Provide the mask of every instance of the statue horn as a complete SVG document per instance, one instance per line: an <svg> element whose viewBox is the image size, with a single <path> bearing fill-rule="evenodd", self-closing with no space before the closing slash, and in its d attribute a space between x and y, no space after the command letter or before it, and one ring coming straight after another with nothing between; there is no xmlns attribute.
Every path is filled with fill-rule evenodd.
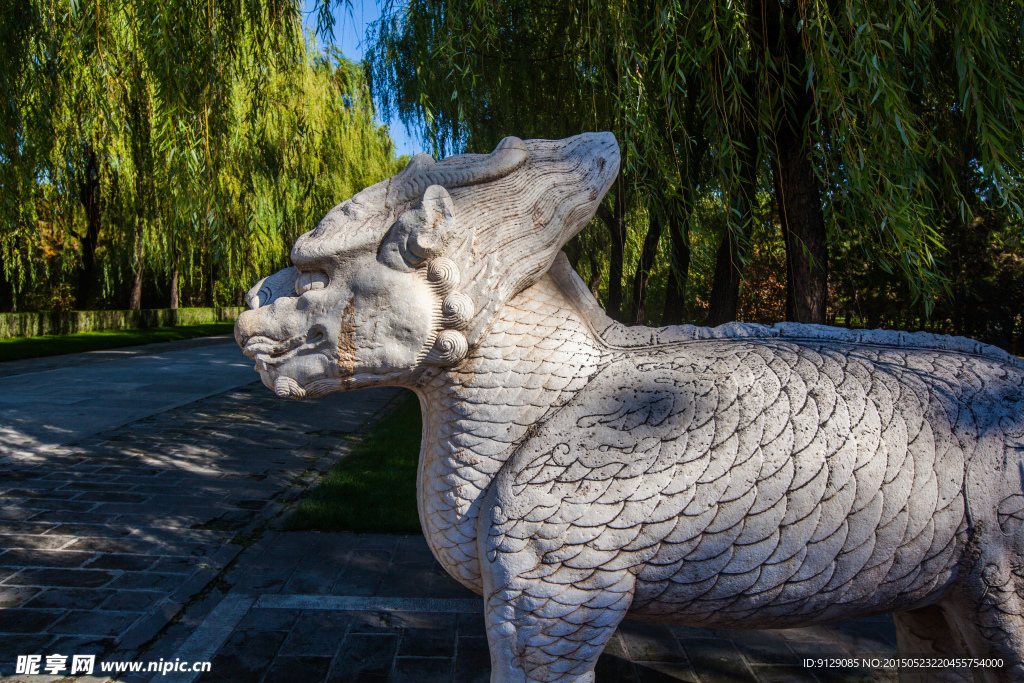
<svg viewBox="0 0 1024 683"><path fill-rule="evenodd" d="M526 145L518 138L510 136L503 139L490 154L466 154L449 157L437 163L427 154L417 154L402 172L395 177L388 194L387 205L394 206L404 203L422 195L426 188L432 185L439 185L448 189L488 182L502 177L516 170L527 160Z"/></svg>

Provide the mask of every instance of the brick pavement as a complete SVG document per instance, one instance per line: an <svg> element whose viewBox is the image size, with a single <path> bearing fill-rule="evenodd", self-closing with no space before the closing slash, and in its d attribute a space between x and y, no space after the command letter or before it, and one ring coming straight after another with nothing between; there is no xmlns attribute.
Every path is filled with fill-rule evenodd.
<svg viewBox="0 0 1024 683"><path fill-rule="evenodd" d="M220 624L220 641L209 637L218 618L209 605L197 605L141 658L145 660L170 659L189 651L195 659L212 659L210 673L169 680L208 683L228 681L285 682L411 681L417 683L483 683L489 680L489 660L482 616L482 601L449 577L432 558L423 538L310 532L271 532L245 553L219 585L223 595L243 601L233 620ZM775 631L721 631L634 621L623 622L596 668L598 683L669 681L757 683L835 681L893 681L896 674L880 670L832 670L823 674L802 668L802 657L891 655L895 653L893 621L884 615L834 625ZM196 632L207 649L200 657L188 647L188 637Z"/></svg>
<svg viewBox="0 0 1024 683"><path fill-rule="evenodd" d="M191 357L192 381L172 387L173 399L154 398L160 389L125 376L124 362L90 363L87 368L106 394L96 429L83 418L70 429L62 429L64 413L26 410L31 401L17 402L17 392L27 385L58 402L60 383L71 383L81 369L73 363L43 372L16 373L0 380L3 405L21 411L14 434L35 433L22 447L9 438L0 453L0 674L12 674L16 654L96 653L130 659L205 590L260 530L343 454L357 431L396 397L394 390L375 390L302 402L281 401L252 379L251 367L243 379L221 358L230 357L225 348L203 347L196 354L215 349L217 354ZM148 370L174 384L180 358L144 358ZM89 393L79 376L74 392ZM188 403L189 397L215 395ZM204 369L201 358L212 359Z"/></svg>

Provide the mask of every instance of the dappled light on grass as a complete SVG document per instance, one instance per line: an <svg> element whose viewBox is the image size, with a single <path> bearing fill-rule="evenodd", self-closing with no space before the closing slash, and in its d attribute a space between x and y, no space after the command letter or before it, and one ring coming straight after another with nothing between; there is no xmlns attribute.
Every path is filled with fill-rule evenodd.
<svg viewBox="0 0 1024 683"><path fill-rule="evenodd" d="M323 481L302 500L285 525L288 530L346 531L368 533L420 533L421 529L417 511L416 492L416 477L421 435L421 419L418 399L410 392L394 411L375 425L365 438L356 445L350 453L331 469Z"/></svg>

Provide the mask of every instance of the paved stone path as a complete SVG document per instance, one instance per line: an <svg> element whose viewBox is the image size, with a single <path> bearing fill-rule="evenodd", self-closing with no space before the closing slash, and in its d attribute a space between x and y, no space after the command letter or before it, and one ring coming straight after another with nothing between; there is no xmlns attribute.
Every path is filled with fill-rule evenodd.
<svg viewBox="0 0 1024 683"><path fill-rule="evenodd" d="M251 361L244 357L234 343L222 344L176 349L147 355L124 352L126 357L118 358L110 351L100 354L74 354L69 365L52 367L57 361L41 359L44 363L5 363L1 366L13 366L8 373L21 369L21 373L0 377L0 455L13 455L65 445L94 434L253 382L255 377ZM117 359L93 363L96 358Z"/></svg>
<svg viewBox="0 0 1024 683"><path fill-rule="evenodd" d="M0 353L0 377L4 377L64 368L74 367L144 356L149 356L209 346L225 345L234 338L232 333L214 336L107 349L72 354L49 356L14 361L10 361Z"/></svg>
<svg viewBox="0 0 1024 683"><path fill-rule="evenodd" d="M148 660L212 660L210 673L172 677L140 677L128 680L188 682L259 681L270 683L289 681L408 681L418 683L486 683L489 679L489 661L480 599L451 579L432 558L423 537L304 532L269 532L226 573L218 588L227 595L212 611L210 605L196 605L141 658ZM668 681L759 683L794 681L893 681L896 672L864 669L813 672L800 664L805 657L891 656L896 652L891 618L884 616L819 627L776 631L729 632L632 621L624 622L599 660L597 683Z"/></svg>
<svg viewBox="0 0 1024 683"><path fill-rule="evenodd" d="M355 434L396 399L392 390L333 395L315 401L293 402L277 399L253 379L252 369L233 344L204 341L0 365L0 617L0 679L14 681L72 680L54 676L14 676L17 654L98 654L97 661L212 661L210 673L122 673L117 679L132 683L378 681L461 682L490 680L481 600L452 580L433 559L422 537L280 532L287 506L345 452ZM598 664L598 683L665 681L768 683L790 681L895 681L895 672L878 669L814 671L801 667L803 657L891 655L894 651L893 622L884 616L821 627L770 632L728 632L627 621L621 626ZM96 668L95 675L77 680L108 681Z"/></svg>
<svg viewBox="0 0 1024 683"><path fill-rule="evenodd" d="M16 654L101 654L130 660L190 603L204 592L255 535L345 452L353 434L397 396L393 389L338 394L303 403L279 400L262 386L233 341L216 345L191 345L99 363L88 353L38 372L29 364L4 364L0 394L0 674L12 674Z"/></svg>

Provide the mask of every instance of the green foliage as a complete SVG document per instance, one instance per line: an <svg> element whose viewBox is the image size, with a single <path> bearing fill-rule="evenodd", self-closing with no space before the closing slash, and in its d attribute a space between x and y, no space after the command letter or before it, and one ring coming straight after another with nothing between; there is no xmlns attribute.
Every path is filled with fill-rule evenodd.
<svg viewBox="0 0 1024 683"><path fill-rule="evenodd" d="M366 533L419 533L421 529L416 504L416 481L422 428L419 401L410 392L390 414L375 424L371 430L339 463L332 467L323 481L303 498L285 525L288 530L347 531Z"/></svg>
<svg viewBox="0 0 1024 683"><path fill-rule="evenodd" d="M773 179L783 121L805 100L809 114L799 122L819 186L830 251L899 281L905 306L926 315L950 297L950 232L963 233L978 215L998 222L1002 229L1020 235L1024 194L1024 95L1022 49L1024 5L1020 0L844 0L777 0L561 3L553 0L389 0L373 33L368 59L379 105L420 129L438 153L487 150L505 134L553 138L593 129L614 131L622 146L624 193L642 211L628 211L627 261L653 215L691 226L695 259L705 242L713 251L727 229L745 246L743 262L769 253L752 240L778 233L778 212L756 210L755 193L779 200ZM699 272L690 274L688 311L708 292ZM799 50L783 50L772 36L792 27ZM569 249L584 270L593 271L591 254ZM744 188L745 168L750 168L752 187ZM761 304L741 310L773 310ZM761 271L757 282L773 280Z"/></svg>
<svg viewBox="0 0 1024 683"><path fill-rule="evenodd" d="M218 289L234 299L260 276L284 264L293 238L314 226L327 209L367 185L394 173L398 166L387 130L376 125L363 71L336 52L317 52L302 34L297 2L212 0L201 5L133 0L82 4L65 0L31 0L0 10L5 26L0 45L6 68L0 83L0 253L4 259L0 279L15 288L22 309L32 291L38 300L65 300L60 294L38 296L39 290L65 291L71 274L78 272L77 304L123 305L135 278L147 274L152 297L173 279L195 300L211 299Z"/></svg>
<svg viewBox="0 0 1024 683"><path fill-rule="evenodd" d="M396 159L387 129L374 124L374 113L362 69L343 58L338 52L331 50L319 56L307 52L301 63L269 80L266 86L267 105L255 116L244 122L230 142L237 160L223 176L227 223L237 228L228 232L223 261L229 273L239 273L239 286L284 265L294 239L314 226L331 207L369 185L398 172L406 160Z"/></svg>

